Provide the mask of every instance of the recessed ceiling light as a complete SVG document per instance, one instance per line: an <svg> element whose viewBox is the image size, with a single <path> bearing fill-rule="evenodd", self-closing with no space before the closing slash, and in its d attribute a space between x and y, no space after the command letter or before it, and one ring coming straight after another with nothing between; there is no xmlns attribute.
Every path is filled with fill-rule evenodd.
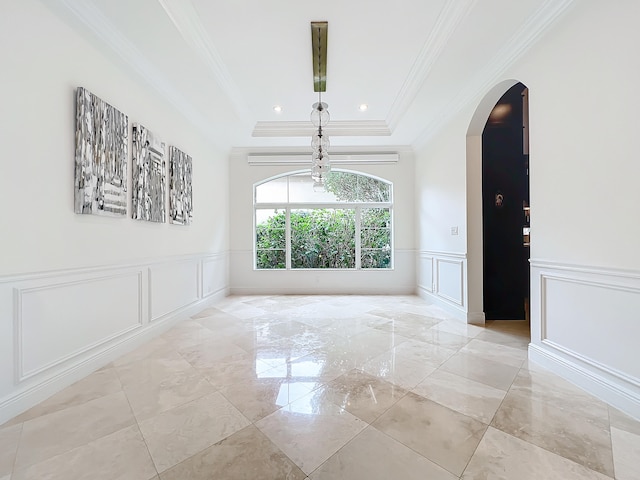
<svg viewBox="0 0 640 480"><path fill-rule="evenodd" d="M275 105L273 108L273 110L277 113L283 112L281 111L283 110L282 106L278 105Z"/></svg>
<svg viewBox="0 0 640 480"><path fill-rule="evenodd" d="M368 108L368 104L360 104L358 108L359 108L360 111L366 111Z"/></svg>

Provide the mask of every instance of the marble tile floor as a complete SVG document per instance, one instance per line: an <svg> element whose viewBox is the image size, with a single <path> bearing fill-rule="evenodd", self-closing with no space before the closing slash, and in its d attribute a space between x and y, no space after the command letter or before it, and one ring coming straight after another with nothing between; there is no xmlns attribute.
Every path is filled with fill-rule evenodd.
<svg viewBox="0 0 640 480"><path fill-rule="evenodd" d="M0 480L50 479L160 480L213 479L391 479L537 479L640 479L640 424L567 382L527 361L528 326L525 322L490 322L484 327L463 324L415 296L234 296L200 312L143 346L113 362L0 427Z"/></svg>

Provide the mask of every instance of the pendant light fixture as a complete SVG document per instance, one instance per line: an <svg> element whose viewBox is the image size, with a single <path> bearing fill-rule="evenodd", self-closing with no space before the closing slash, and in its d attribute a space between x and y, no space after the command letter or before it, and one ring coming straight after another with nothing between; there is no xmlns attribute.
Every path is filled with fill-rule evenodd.
<svg viewBox="0 0 640 480"><path fill-rule="evenodd" d="M318 92L318 101L312 105L311 122L317 129L314 133L311 140L312 153L311 172L315 190L323 191L325 181L331 169L328 151L330 145L329 138L324 130L330 119L327 103L322 102L321 94L326 91L327 41L328 22L324 22L311 22L314 88L314 92Z"/></svg>

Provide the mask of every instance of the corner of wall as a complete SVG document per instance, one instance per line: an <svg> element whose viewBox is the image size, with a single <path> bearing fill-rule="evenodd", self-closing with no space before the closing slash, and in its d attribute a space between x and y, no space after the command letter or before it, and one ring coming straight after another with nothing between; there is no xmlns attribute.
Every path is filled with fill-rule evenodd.
<svg viewBox="0 0 640 480"><path fill-rule="evenodd" d="M529 349L529 359L582 388L588 392L634 417L640 419L640 365L637 360L637 339L640 335L640 325L637 321L637 313L640 308L640 272L599 268L586 265L573 265L552 261L532 260L531 309L531 331L532 339Z"/></svg>

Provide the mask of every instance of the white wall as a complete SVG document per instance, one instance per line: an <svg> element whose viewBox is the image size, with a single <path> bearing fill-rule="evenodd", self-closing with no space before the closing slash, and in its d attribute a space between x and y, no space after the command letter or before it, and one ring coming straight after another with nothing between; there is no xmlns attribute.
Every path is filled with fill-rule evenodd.
<svg viewBox="0 0 640 480"><path fill-rule="evenodd" d="M465 163L459 161L465 158L465 145L464 138L460 141L459 132L464 126L464 120L457 119L455 126L444 131L433 141L429 144L429 148L418 153L416 160L416 205L418 222L418 246L417 285L419 294L440 306L456 317L467 320L468 304L467 267L466 242ZM457 235L452 234L452 228L457 228Z"/></svg>
<svg viewBox="0 0 640 480"><path fill-rule="evenodd" d="M329 271L316 270L302 271L285 271L253 270L253 187L255 183L280 174L305 168L299 165L248 165L248 151L236 150L230 160L230 184L234 186L230 193L231 212L230 217L230 288L232 293L245 294L272 293L317 293L390 294L413 293L415 289L415 227L413 178L414 172L413 154L407 151L400 152L399 161L393 164L339 164L341 168L373 175L394 183L394 266L393 270Z"/></svg>
<svg viewBox="0 0 640 480"><path fill-rule="evenodd" d="M133 78L39 2L32 0L4 0L0 17L0 144L2 148L0 183L3 207L0 247L0 422L26 408L160 330L184 314L223 293L227 286L227 154L219 151L163 99L137 78ZM194 222L190 227L142 222L130 219L75 214L73 204L75 111L75 88L82 85L129 116L129 123L141 122L169 145L175 145L193 157Z"/></svg>
<svg viewBox="0 0 640 480"><path fill-rule="evenodd" d="M637 369L640 358L637 352L640 263L638 248L640 224L637 220L637 206L640 202L640 164L637 160L637 113L640 109L640 99L635 93L635 84L640 74L640 59L634 50L640 39L636 21L640 16L640 3L628 0L611 5L603 2L580 2L512 67L504 73L503 80L516 79L524 83L530 90L530 145L532 293L532 342L530 357L640 418L640 374ZM460 218L460 209L480 200L459 195L460 191L478 195L478 166L468 166L467 176L459 174L468 158L465 149L467 131L477 106L483 100L481 95L467 109L456 116L438 135L438 139L417 154L417 188L421 224L419 246L421 251L437 250L470 255L475 244L464 250L464 241L473 239L469 231L459 238L442 236L453 223L477 224L477 218ZM436 198L450 198L445 214L437 216L434 211L438 208ZM422 265L417 276L427 278ZM475 284L464 280L471 290Z"/></svg>

